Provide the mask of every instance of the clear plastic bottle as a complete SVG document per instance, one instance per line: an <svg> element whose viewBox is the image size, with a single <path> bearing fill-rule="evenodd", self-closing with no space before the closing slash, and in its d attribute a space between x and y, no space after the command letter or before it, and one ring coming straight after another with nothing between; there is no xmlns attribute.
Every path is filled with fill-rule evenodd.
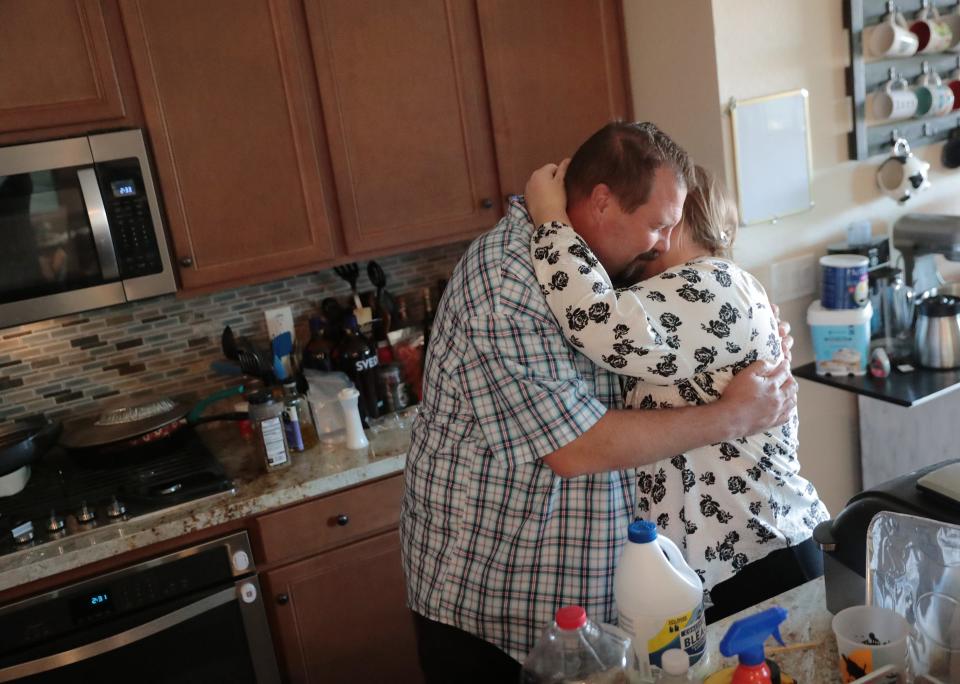
<svg viewBox="0 0 960 684"><path fill-rule="evenodd" d="M295 380L283 383L284 399L284 424L289 448L295 451L303 451L317 444L317 437L308 403L305 397L298 393Z"/></svg>
<svg viewBox="0 0 960 684"><path fill-rule="evenodd" d="M631 670L632 655L630 638L594 623L588 619L585 610L579 606L567 606L558 610L553 624L547 629L524 661L521 680L522 684L626 684Z"/></svg>

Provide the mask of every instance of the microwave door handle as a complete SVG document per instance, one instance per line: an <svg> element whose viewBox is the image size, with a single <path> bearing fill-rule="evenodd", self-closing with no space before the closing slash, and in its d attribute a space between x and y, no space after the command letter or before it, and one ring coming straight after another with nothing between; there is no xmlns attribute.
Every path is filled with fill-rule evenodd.
<svg viewBox="0 0 960 684"><path fill-rule="evenodd" d="M104 654L134 643L176 626L201 614L237 599L237 590L233 585L216 593L153 620L112 636L62 652L23 663L0 669L0 682L14 681L20 678L44 673Z"/></svg>
<svg viewBox="0 0 960 684"><path fill-rule="evenodd" d="M94 169L90 168L84 168L77 171L79 181L84 201L86 206L91 229L104 280L113 280L119 277L118 264L101 193Z"/></svg>

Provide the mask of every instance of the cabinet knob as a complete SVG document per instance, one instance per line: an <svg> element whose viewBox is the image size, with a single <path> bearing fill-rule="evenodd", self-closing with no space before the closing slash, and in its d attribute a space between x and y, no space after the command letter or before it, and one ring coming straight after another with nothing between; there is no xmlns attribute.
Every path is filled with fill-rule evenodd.
<svg viewBox="0 0 960 684"><path fill-rule="evenodd" d="M346 526L349 522L349 516L346 514L339 514L336 519L337 526Z"/></svg>
<svg viewBox="0 0 960 684"><path fill-rule="evenodd" d="M276 600L277 604L282 605L286 605L289 601L289 597L287 593L277 595Z"/></svg>
<svg viewBox="0 0 960 684"><path fill-rule="evenodd" d="M489 198L482 199L480 204L483 209L489 209L493 208L494 204L493 200Z"/></svg>
<svg viewBox="0 0 960 684"><path fill-rule="evenodd" d="M193 259L189 256L185 256L180 259L179 262L181 266L187 268L193 266Z"/></svg>

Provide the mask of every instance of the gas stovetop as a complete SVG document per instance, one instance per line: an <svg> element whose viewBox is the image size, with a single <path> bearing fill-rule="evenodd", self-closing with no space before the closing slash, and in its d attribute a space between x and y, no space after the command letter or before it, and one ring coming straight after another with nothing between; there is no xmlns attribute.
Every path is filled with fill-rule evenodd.
<svg viewBox="0 0 960 684"><path fill-rule="evenodd" d="M158 442L119 453L78 455L56 448L45 454L39 462L33 464L31 477L25 488L16 495L0 498L0 555L124 521L209 496L233 490L233 483L227 478L221 465L191 429L182 429L176 434Z"/></svg>

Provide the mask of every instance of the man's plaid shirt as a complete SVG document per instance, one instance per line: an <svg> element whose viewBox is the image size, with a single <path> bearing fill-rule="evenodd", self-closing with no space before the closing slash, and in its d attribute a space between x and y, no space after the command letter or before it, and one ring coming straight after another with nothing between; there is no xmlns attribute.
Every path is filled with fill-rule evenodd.
<svg viewBox="0 0 960 684"><path fill-rule="evenodd" d="M619 380L569 348L541 293L529 257L531 223L522 205L514 203L495 229L473 242L453 273L436 314L424 376L424 395L407 459L400 533L411 608L425 617L469 631L521 661L561 605L581 604L594 621L614 620L613 572L635 509L634 471L604 473L563 480L539 459L579 437L605 414L606 408L622 406Z"/></svg>

